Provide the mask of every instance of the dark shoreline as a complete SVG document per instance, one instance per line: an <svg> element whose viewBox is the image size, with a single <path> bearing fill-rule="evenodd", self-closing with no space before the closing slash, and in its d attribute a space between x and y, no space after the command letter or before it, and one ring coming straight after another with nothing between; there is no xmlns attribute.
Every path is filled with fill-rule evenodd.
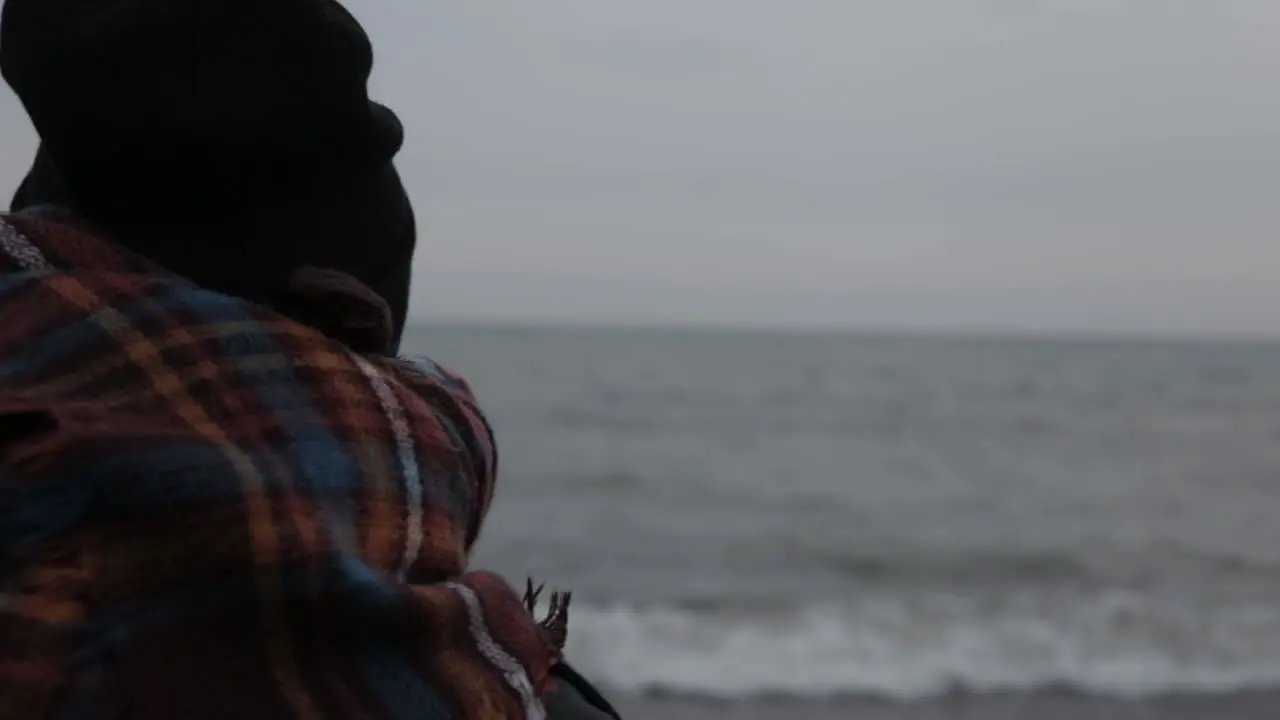
<svg viewBox="0 0 1280 720"><path fill-rule="evenodd" d="M1147 699L1119 699L1062 692L997 695L959 695L915 702L854 698L809 701L778 698L765 698L739 701L617 694L611 697L626 720L668 719L673 720L835 720L842 717L864 720L1270 720L1276 717L1280 702L1280 689L1200 695L1173 695Z"/></svg>

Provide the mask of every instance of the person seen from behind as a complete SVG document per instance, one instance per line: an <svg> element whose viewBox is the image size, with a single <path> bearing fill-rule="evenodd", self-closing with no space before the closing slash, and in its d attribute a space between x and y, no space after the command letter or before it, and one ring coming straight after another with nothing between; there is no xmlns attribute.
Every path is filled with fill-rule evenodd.
<svg viewBox="0 0 1280 720"><path fill-rule="evenodd" d="M416 233L413 211L393 163L404 136L396 115L367 97L373 50L358 22L334 0L6 0L0 20L0 71L20 99L41 138L36 157L0 226L0 718L11 720L327 719L602 718L618 714L563 660L569 597L553 594L549 612L535 614L532 584L521 594L499 576L470 568L469 556L494 495L498 464L493 435L466 381L436 363L397 357L407 311Z"/></svg>

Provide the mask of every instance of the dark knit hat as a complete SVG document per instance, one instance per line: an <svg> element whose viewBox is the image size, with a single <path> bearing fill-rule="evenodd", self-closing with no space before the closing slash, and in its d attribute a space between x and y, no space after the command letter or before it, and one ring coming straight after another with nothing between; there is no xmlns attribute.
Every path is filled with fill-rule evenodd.
<svg viewBox="0 0 1280 720"><path fill-rule="evenodd" d="M393 112L369 99L367 85L373 62L370 40L355 19L335 0L5 0L0 23L0 71L25 106L43 143L32 169L15 198L15 209L46 202L64 205L110 232L118 241L210 286L259 299L276 291L296 268L308 265L349 272L388 300L399 324L404 315L415 232L412 211L391 161L403 142L403 130Z"/></svg>
<svg viewBox="0 0 1280 720"><path fill-rule="evenodd" d="M0 71L24 104L49 155L78 203L100 216L121 217L237 205L281 187L292 187L298 178L331 175L384 164L394 156L402 142L402 128L392 112L368 100L367 82L372 66L372 47L361 26L334 0L6 0L0 20Z"/></svg>

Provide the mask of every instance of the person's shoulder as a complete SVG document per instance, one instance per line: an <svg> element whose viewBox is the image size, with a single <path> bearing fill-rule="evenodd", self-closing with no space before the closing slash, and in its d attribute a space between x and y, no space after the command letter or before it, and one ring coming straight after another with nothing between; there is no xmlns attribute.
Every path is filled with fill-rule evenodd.
<svg viewBox="0 0 1280 720"><path fill-rule="evenodd" d="M171 278L175 277L160 266L112 241L107 235L65 209L51 206L33 208L15 213L0 214L0 272L6 274L40 272L57 272L94 271Z"/></svg>
<svg viewBox="0 0 1280 720"><path fill-rule="evenodd" d="M476 400L472 387L462 375L424 355L408 355L386 359L387 366L410 382L416 385L424 383L444 388L469 403L475 404Z"/></svg>
<svg viewBox="0 0 1280 720"><path fill-rule="evenodd" d="M497 481L499 455L493 429L470 384L460 374L425 356L409 357L384 357L377 361L378 367L416 399L415 406L430 416L431 422L462 454L476 481L480 492L477 509L481 516L487 512Z"/></svg>

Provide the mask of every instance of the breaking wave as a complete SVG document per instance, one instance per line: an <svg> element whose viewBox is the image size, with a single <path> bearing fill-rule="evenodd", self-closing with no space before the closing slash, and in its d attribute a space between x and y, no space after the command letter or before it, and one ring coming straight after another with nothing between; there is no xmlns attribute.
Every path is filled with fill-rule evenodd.
<svg viewBox="0 0 1280 720"><path fill-rule="evenodd" d="M1102 696L1131 697L1222 693L1280 686L1280 609L1268 604L1238 604L1207 611L1114 591L1088 600L1064 598L1001 603L978 597L881 598L850 604L829 604L762 614L729 614L670 607L581 607L573 613L568 651L574 663L599 682L617 691L663 693L728 699L762 695L807 698L870 696L902 700L921 700L956 693L1020 693L1067 690Z"/></svg>

